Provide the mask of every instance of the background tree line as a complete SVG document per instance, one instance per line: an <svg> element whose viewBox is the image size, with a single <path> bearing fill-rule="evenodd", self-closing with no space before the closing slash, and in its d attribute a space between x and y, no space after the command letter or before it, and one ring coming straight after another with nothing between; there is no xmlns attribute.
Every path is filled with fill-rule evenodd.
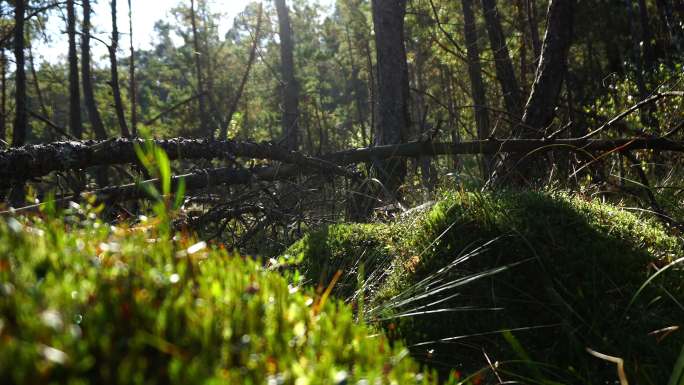
<svg viewBox="0 0 684 385"><path fill-rule="evenodd" d="M136 35L129 20L116 20L117 0L109 1L113 23L108 26L91 26L91 1L34 1L2 2L2 92L0 137L8 146L72 139L127 137L141 135L270 141L314 156L359 147L421 141L461 141L473 139L614 137L675 135L682 122L682 97L675 96L648 103L606 130L591 132L634 104L657 93L681 88L684 5L681 0L596 1L394 0L337 0L332 10L307 0L254 3L247 6L224 36L219 36L220 9L211 9L205 0L179 1L172 13L176 20L156 22L153 49L133 50ZM489 154L438 160L422 157L407 165L405 160L392 158L373 163L375 174L385 183L389 195L418 183L431 192L438 183L437 175L449 173L468 183L499 180L516 185L540 185L552 180L583 187L587 182L622 187L637 163L650 176L664 177L681 159L656 152L635 155L613 154L585 169L582 156L558 152L547 153L546 160L531 160L524 154ZM60 39L64 36L48 36L44 23L53 17L61 20L69 45L67 60L36 62L34 46L43 39ZM90 57L92 44L105 44L109 50L108 61ZM92 27L110 31L109 40L92 36Z"/></svg>

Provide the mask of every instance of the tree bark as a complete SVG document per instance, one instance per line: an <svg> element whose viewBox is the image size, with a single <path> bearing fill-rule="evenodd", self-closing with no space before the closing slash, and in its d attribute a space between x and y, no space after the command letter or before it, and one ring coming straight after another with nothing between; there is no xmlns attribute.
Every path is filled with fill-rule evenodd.
<svg viewBox="0 0 684 385"><path fill-rule="evenodd" d="M376 126L375 145L386 145L403 143L407 140L410 123L409 106L409 83L404 36L404 20L407 4L407 0L372 0L373 21L375 29L375 39L376 45L378 90L377 101L378 105ZM386 199L396 199L398 191L406 176L406 163L404 159L397 158L378 163L376 168L379 174L379 179L391 195Z"/></svg>
<svg viewBox="0 0 684 385"><path fill-rule="evenodd" d="M285 0L275 0L278 17L280 42L281 66L281 73L283 85L283 110L282 119L283 143L285 147L294 150L298 148L300 139L299 126L299 84L296 78L295 74L293 53L294 49L293 35L291 25L288 8Z"/></svg>
<svg viewBox="0 0 684 385"><path fill-rule="evenodd" d="M589 139L492 139L446 143L418 141L394 145L378 146L341 151L314 158L267 143L260 143L177 138L151 141L166 152L170 160L189 159L221 159L232 160L236 158L265 159L298 165L300 169L324 169L339 175L351 176L350 172L343 170L341 166L397 157L411 157L462 154L482 154L511 153L536 155L549 151L573 151L587 155L588 160L593 161L597 159L586 154L598 152L605 156L610 153L640 150L656 150L684 153L684 142L660 138L637 137L611 140ZM59 142L47 144L31 145L0 151L0 187L5 187L9 184L43 176L55 171L64 171L105 165L132 164L138 161L134 145L144 145L145 140L120 138L103 141Z"/></svg>
<svg viewBox="0 0 684 385"><path fill-rule="evenodd" d="M24 33L24 17L26 4L26 0L15 0L15 18L14 41L14 52L16 69L15 76L15 115L13 127L12 145L16 147L24 145L27 139L28 121L25 62L25 54L24 50L25 46Z"/></svg>
<svg viewBox="0 0 684 385"><path fill-rule="evenodd" d="M530 34L535 57L535 64L540 59L541 53L541 42L538 29L538 24L536 12L536 5L535 0L525 0L527 5L527 17L528 23L530 30Z"/></svg>
<svg viewBox="0 0 684 385"><path fill-rule="evenodd" d="M80 102L80 92L79 75L78 60L76 42L76 20L74 0L67 0L67 24L68 44L69 80L69 127L72 135L78 139L82 138L83 130Z"/></svg>
<svg viewBox="0 0 684 385"><path fill-rule="evenodd" d="M520 88L520 95L525 95L527 92L528 54L527 56L528 46L528 35L525 20L525 8L523 2L527 0L516 0L517 15L518 21L518 27L520 34L520 51L519 56L520 76L520 80L519 84ZM519 102L523 102L521 98Z"/></svg>
<svg viewBox="0 0 684 385"><path fill-rule="evenodd" d="M117 23L117 0L111 0L111 8L112 28L111 43L109 47L110 67L111 78L110 83L112 89L116 114L122 137L130 137L130 133L127 126L122 98L121 96L118 72L118 66L117 55L119 39L119 35Z"/></svg>
<svg viewBox="0 0 684 385"><path fill-rule="evenodd" d="M4 141L3 146L6 142L7 128L7 111L6 107L7 105L6 101L7 97L7 59L5 49L2 47L0 47L0 82L1 80L0 89L0 140Z"/></svg>
<svg viewBox="0 0 684 385"><path fill-rule="evenodd" d="M645 0L638 0L641 29L641 42L643 49L643 58L645 70L649 73L653 68L655 59L654 52L654 48L652 42L652 34L647 6Z"/></svg>
<svg viewBox="0 0 684 385"><path fill-rule="evenodd" d="M494 56L497 79L500 84L507 112L512 116L518 118L522 117L522 106L520 94L520 89L515 74L514 68L510 56L496 3L496 0L482 0L483 11L492 51Z"/></svg>
<svg viewBox="0 0 684 385"><path fill-rule="evenodd" d="M560 92L567 70L567 58L570 46L572 42L573 18L576 0L551 0L548 9L548 24L542 47L541 57L536 72L532 90L524 110L521 132L523 138L537 138L541 137L545 128L550 124L554 117L554 112Z"/></svg>
<svg viewBox="0 0 684 385"><path fill-rule="evenodd" d="M0 151L0 186L13 182L46 175L54 171L64 171L106 165L138 163L138 158L135 149L136 145L144 145L148 140L119 138L102 141L80 141L58 142L21 147L15 149ZM150 141L167 153L170 160L185 159L212 159L233 160L237 157L244 157L254 159L268 159L288 163L297 164L303 167L326 168L342 175L351 175L353 174L328 161L322 161L282 147L268 143L261 143L230 141L216 141L208 139L194 139L179 138L175 139L157 140Z"/></svg>
<svg viewBox="0 0 684 385"><path fill-rule="evenodd" d="M33 78L34 91L36 92L36 96L38 100L39 106L42 114L47 117L48 113L42 91L39 84L38 75L35 64L33 54L32 47L30 43L27 48L28 50L28 62L32 78Z"/></svg>
<svg viewBox="0 0 684 385"><path fill-rule="evenodd" d="M674 65L672 55L677 56L676 52L681 52L684 38L684 32L681 25L677 21L674 16L672 3L668 0L656 0L656 3L661 23L667 33L665 45L666 49L666 59L671 69Z"/></svg>
<svg viewBox="0 0 684 385"><path fill-rule="evenodd" d="M471 88L471 95L474 106L474 112L478 139L486 139L490 133L490 123L487 108L487 100L480 61L478 43L478 38L475 21L475 16L473 10L473 0L461 0L463 14L464 16L464 32L468 63L468 71ZM491 173L492 161L492 157L485 157L481 162L481 171L485 179Z"/></svg>
<svg viewBox="0 0 684 385"><path fill-rule="evenodd" d="M206 95L204 89L204 83L202 71L201 51L199 41L199 35L198 33L194 0L191 0L190 5L191 29L192 27L194 57L198 96L198 100L200 127L200 132L199 136L202 136L212 138L213 134L210 130L207 120L206 106L205 99Z"/></svg>
<svg viewBox="0 0 684 385"><path fill-rule="evenodd" d="M83 0L83 20L81 40L82 61L81 66L81 75L82 79L84 100L91 125L96 138L103 141L107 136L95 99L92 80L91 67L90 41L91 13L91 7L90 0Z"/></svg>
<svg viewBox="0 0 684 385"><path fill-rule="evenodd" d="M359 69L354 58L354 42L351 35L349 25L345 24L345 36L348 47L348 51L350 63L350 77L352 82L352 86L354 102L361 139L364 145L368 145L366 126L366 120L364 114L365 109L363 108L362 91L362 83L359 77Z"/></svg>
<svg viewBox="0 0 684 385"><path fill-rule="evenodd" d="M133 32L132 9L132 1L128 0L129 35L130 50L129 69L129 90L131 106L131 134L133 137L137 137L137 92L135 66L135 52L133 42Z"/></svg>
<svg viewBox="0 0 684 385"><path fill-rule="evenodd" d="M563 82L567 72L567 57L572 40L573 18L576 0L550 0L547 15L547 27L540 58L531 92L524 110L522 121L517 131L519 137L531 139L543 138L546 129L554 119L556 106ZM542 184L545 167L537 162L530 162L521 154L509 155L497 171L497 181L518 186Z"/></svg>

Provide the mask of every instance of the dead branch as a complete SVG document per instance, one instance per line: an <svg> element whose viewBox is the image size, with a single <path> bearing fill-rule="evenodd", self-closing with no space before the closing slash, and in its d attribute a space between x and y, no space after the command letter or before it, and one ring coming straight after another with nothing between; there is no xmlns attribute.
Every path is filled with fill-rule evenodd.
<svg viewBox="0 0 684 385"><path fill-rule="evenodd" d="M330 154L315 158L268 143L228 141L214 141L203 139L182 139L153 140L154 144L165 150L171 160L186 159L214 159L233 160L237 158L263 159L298 165L303 168L350 177L357 176L342 166L395 157L411 157L461 154L538 153L554 150L574 151L587 153L612 151L649 150L684 152L684 142L661 138L643 138L611 139L609 140L581 139L493 139L448 143L414 142L403 144L353 149ZM134 146L146 143L144 139L112 139L105 141L73 141L24 146L0 151L0 187L6 187L13 183L44 176L54 171L76 170L96 166L137 163Z"/></svg>
<svg viewBox="0 0 684 385"><path fill-rule="evenodd" d="M0 186L6 186L14 182L44 176L54 171L63 171L81 169L96 166L137 163L138 159L135 150L135 145L145 145L146 139L121 139L102 141L70 141L26 146L0 151ZM203 139L179 139L153 140L154 144L162 148L171 160L184 159L214 159L233 160L237 157L256 159L265 159L298 165L303 168L311 168L347 177L355 177L355 174L326 160L318 159L268 143L262 143L227 141L214 141Z"/></svg>

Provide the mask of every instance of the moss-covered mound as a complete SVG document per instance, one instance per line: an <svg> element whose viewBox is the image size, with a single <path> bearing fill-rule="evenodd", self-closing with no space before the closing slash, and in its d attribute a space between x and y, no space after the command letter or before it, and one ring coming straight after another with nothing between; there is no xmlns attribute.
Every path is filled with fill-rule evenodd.
<svg viewBox="0 0 684 385"><path fill-rule="evenodd" d="M513 193L491 195L460 193L446 197L427 213L373 229L372 225L332 227L311 235L292 247L289 252L303 258L314 280L324 266L346 266L366 250L377 260L391 260L378 267L388 271L374 285L380 289L367 292L366 316L399 333L408 343L416 357L446 371L465 364L469 370L487 366L485 353L490 360L502 362L497 373L525 382L603 383L617 379L615 365L591 356L585 348L624 359L628 377L642 384L665 384L684 341L684 333L676 328L684 325L684 272L674 265L640 291L642 284L659 269L684 255L682 240L667 235L659 226L616 207L557 194ZM372 270L365 274L367 281L382 276Z"/></svg>
<svg viewBox="0 0 684 385"><path fill-rule="evenodd" d="M0 384L255 384L432 383L402 348L390 345L382 335L371 336L365 327L356 323L349 308L335 300L293 287L276 272L267 271L262 264L217 250L189 238L177 236L172 240L160 233L157 225L134 229L114 228L76 213L61 219L22 221L0 219Z"/></svg>

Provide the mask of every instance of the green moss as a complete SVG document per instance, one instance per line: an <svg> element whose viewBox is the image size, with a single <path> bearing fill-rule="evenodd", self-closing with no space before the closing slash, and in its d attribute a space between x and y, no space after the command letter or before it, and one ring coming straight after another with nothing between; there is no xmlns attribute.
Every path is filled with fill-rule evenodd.
<svg viewBox="0 0 684 385"><path fill-rule="evenodd" d="M343 274L334 286L337 296L347 297L352 296L358 285L357 277L360 270L371 272L387 268L391 261L392 247L395 240L395 235L389 225L379 224L347 224L331 225L307 235L288 249L286 254L302 262L299 268L306 272L306 276L316 287L325 288L330 284L338 270Z"/></svg>
<svg viewBox="0 0 684 385"><path fill-rule="evenodd" d="M520 350L511 346L512 338L504 339L499 330L510 329L532 359L542 364L532 371L529 365L507 364L501 369L515 375L544 378L564 382L602 383L616 378L614 367L587 354L586 347L625 359L629 375L640 383L664 383L684 340L682 333L674 333L661 341L648 333L679 324L684 317L684 273L674 268L650 285L628 310L631 299L656 266L662 266L684 255L682 241L666 234L658 224L638 217L621 208L559 194L527 193L478 194L460 193L446 196L427 213L389 225L387 232L400 235L382 244L369 232L359 232L346 239L347 234L337 234L334 242L327 244L325 232L316 234L319 243L333 249L327 255L349 261L347 252L372 240L374 250L384 250L396 260L385 265L389 275L371 295L368 315L393 325L412 348L414 355L442 370L464 364L472 366L485 365L480 346L499 361L520 359ZM306 254L303 260L314 260L316 254Z"/></svg>
<svg viewBox="0 0 684 385"><path fill-rule="evenodd" d="M269 271L259 262L233 255L184 237L167 240L154 224L136 229L114 228L75 212L60 219L0 220L0 376L6 384L261 384L273 382L288 384L317 384L356 383L362 379L372 383L431 383L400 346L391 346L382 334L371 337L365 327L355 322L351 309L335 300L325 300L311 291L293 287L276 272Z"/></svg>

